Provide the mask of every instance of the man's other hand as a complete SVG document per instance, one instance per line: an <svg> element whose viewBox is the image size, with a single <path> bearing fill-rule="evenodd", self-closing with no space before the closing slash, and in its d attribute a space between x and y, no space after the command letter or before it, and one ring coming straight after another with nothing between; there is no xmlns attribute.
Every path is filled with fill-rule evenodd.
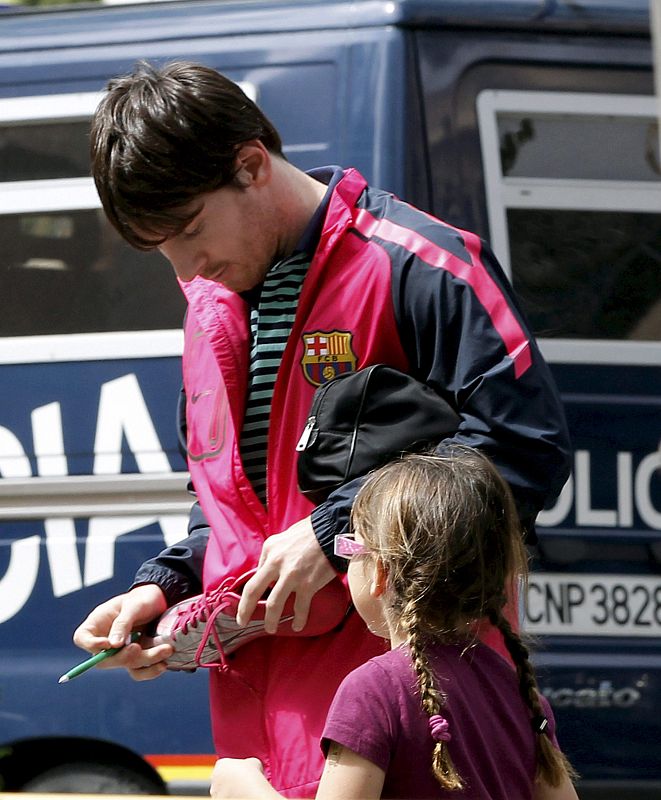
<svg viewBox="0 0 661 800"><path fill-rule="evenodd" d="M267 590L272 587L266 601L265 630L269 633L275 633L289 594L295 593L293 631L302 631L308 619L310 605L314 594L333 579L337 574L323 553L313 531L311 520L308 516L280 534L274 534L265 540L257 570L244 587L237 613L237 623L242 626L247 625L259 601Z"/></svg>

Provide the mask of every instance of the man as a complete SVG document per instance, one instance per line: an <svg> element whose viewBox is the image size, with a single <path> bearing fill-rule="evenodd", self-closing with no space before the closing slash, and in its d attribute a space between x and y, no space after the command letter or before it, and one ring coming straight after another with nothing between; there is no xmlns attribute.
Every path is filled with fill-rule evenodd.
<svg viewBox="0 0 661 800"><path fill-rule="evenodd" d="M173 266L188 301L183 362L186 440L191 479L200 504L193 507L188 538L141 567L132 590L94 610L74 635L76 643L92 652L125 641L129 632L183 598L259 566L243 590L236 620L245 626L267 588L265 630L275 633L287 598L294 596L293 630L303 630L313 596L322 597L342 569L332 552L334 537L345 530L360 478L335 491L316 508L297 490L295 447L317 386L342 371L385 362L427 383L459 410L462 421L452 441L477 446L490 455L512 487L523 524L533 536L533 520L544 502L557 494L568 474L568 442L562 410L550 375L494 257L475 235L455 229L369 186L356 171L330 167L304 174L283 157L278 132L237 86L207 67L179 62L162 69L140 64L132 75L112 81L92 126L92 171L107 216L126 241L142 249L158 248ZM240 648L222 669L212 671L211 704L215 742L221 756L258 756L277 790L297 797L313 794L323 764L317 741L333 692L345 674L381 649L353 612L334 632L314 638L265 637ZM163 671L171 646L129 645L111 660L139 679L154 678Z"/></svg>

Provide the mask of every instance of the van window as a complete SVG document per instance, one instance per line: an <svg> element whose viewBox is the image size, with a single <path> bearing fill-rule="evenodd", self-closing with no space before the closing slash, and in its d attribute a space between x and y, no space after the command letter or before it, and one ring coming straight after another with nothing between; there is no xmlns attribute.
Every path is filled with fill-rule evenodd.
<svg viewBox="0 0 661 800"><path fill-rule="evenodd" d="M536 334L540 337L661 341L661 214L582 211L579 218L574 210L552 209L509 209L507 216L507 233L509 238L513 280Z"/></svg>
<svg viewBox="0 0 661 800"><path fill-rule="evenodd" d="M658 124L655 119L643 117L618 117L613 114L592 114L514 113L501 112L496 115L503 177L515 177L633 181L659 181L661 177L659 162ZM626 156L613 158L614 154Z"/></svg>
<svg viewBox="0 0 661 800"><path fill-rule="evenodd" d="M95 93L53 97L0 100L0 240L4 243L0 256L0 337L36 335L171 329L180 328L185 304L169 265L159 254L136 252L123 241L105 219L89 171L89 120L99 98Z"/></svg>
<svg viewBox="0 0 661 800"><path fill-rule="evenodd" d="M0 181L24 181L46 179L80 177L89 176L89 122L83 122L12 124L6 119L0 130Z"/></svg>
<svg viewBox="0 0 661 800"><path fill-rule="evenodd" d="M661 342L661 174L654 102L650 97L547 92L483 91L477 98L492 244L513 282L536 334L541 338Z"/></svg>

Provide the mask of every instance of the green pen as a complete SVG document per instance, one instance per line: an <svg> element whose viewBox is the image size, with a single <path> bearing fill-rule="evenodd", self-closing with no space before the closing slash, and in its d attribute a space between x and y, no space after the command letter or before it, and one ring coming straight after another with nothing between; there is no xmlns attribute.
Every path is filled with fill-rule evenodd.
<svg viewBox="0 0 661 800"><path fill-rule="evenodd" d="M60 684L65 683L89 670L99 663L121 651L125 645L121 645L120 647L110 648L104 650L91 657L79 664L75 666L59 678L58 683ZM140 632L133 632L130 637L130 642L136 642L140 636Z"/></svg>

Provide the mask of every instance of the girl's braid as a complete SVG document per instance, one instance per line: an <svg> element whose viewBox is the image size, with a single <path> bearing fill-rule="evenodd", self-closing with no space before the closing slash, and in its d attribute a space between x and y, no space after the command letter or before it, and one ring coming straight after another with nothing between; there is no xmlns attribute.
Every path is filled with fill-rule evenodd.
<svg viewBox="0 0 661 800"><path fill-rule="evenodd" d="M490 622L499 629L503 636L505 644L516 667L519 680L520 693L531 712L533 729L537 734L537 773L544 781L552 786L559 786L567 776L574 780L577 775L561 751L556 748L549 737L545 711L542 704L533 666L529 657L529 651L522 639L512 628L509 622L503 614L501 608L489 610L488 615Z"/></svg>
<svg viewBox="0 0 661 800"><path fill-rule="evenodd" d="M424 649L424 637L420 629L418 617L416 600L409 600L403 610L401 617L401 626L407 636L407 641L414 670L416 675L418 688L423 709L430 718L439 714L445 703L445 695L436 688L433 674ZM456 770L452 761L445 741L436 741L432 758L432 770L435 777L442 787L451 790L461 789L463 785L461 778Z"/></svg>

